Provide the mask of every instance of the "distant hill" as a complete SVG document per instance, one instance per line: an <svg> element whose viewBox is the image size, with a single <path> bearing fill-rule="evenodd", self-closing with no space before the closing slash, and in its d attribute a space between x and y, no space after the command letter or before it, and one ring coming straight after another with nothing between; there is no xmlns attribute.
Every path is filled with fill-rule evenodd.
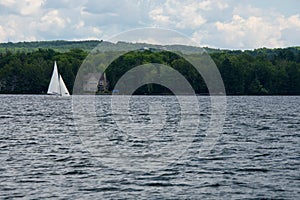
<svg viewBox="0 0 300 200"><path fill-rule="evenodd" d="M101 40L72 41L58 40L54 41L47 41L25 42L20 42L14 43L10 42L6 43L0 43L0 53L4 53L8 51L12 53L23 52L33 52L39 49L53 49L54 51L62 53L67 52L72 49L80 49L86 52L90 52L101 43L101 51L120 51L142 49L157 49L173 51L180 51L186 53L198 53L204 50L209 53L217 53L236 54L240 54L244 52L249 54L253 56L264 55L271 58L278 54L278 52L284 49L289 51L296 55L300 53L300 46L295 47L279 48L276 49L262 48L251 50L235 50L221 49L217 49L206 47L201 48L199 47L183 45L159 45L143 43L135 43L121 42L113 43Z"/></svg>
<svg viewBox="0 0 300 200"><path fill-rule="evenodd" d="M70 41L59 40L55 41L46 41L26 42L20 42L14 43L10 42L6 43L0 43L0 52L4 52L8 50L12 52L12 53L19 52L31 52L35 51L39 49L52 49L59 52L66 52L70 50L71 49L77 49L75 48L81 49L85 51L90 51L100 43L101 41L96 40L78 41Z"/></svg>
<svg viewBox="0 0 300 200"><path fill-rule="evenodd" d="M20 52L31 52L35 51L39 49L52 49L58 52L66 52L72 49L81 49L88 52L92 50L96 47L101 43L101 50L108 51L116 50L120 51L146 48L153 49L167 49L173 51L183 51L186 53L190 53L202 51L204 48L208 53L215 52L227 52L231 50L226 50L214 49L206 47L202 48L193 46L179 45L157 45L142 43L133 43L123 42L113 43L105 41L99 40L74 41L56 40L58 41L47 41L25 42L20 42L14 43L10 42L6 43L0 43L0 53L4 52L9 51L13 53Z"/></svg>
<svg viewBox="0 0 300 200"><path fill-rule="evenodd" d="M25 53L32 52L36 51L40 49L51 49L57 52L64 53L69 51L72 49L80 49L88 53L92 51L127 51L139 49L143 50L148 49L152 51L162 50L166 50L175 52L179 51L186 54L190 54L202 52L204 49L208 54L219 53L223 53L228 55L232 54L236 55L246 53L252 56L261 56L263 55L271 59L283 53L283 54L290 53L290 55L281 55L286 57L297 55L295 56L299 56L300 52L300 46L283 48L276 48L272 49L268 48L262 48L251 50L237 50L221 49L217 49L206 47L201 48L201 47L182 45L161 45L142 43L137 43L121 42L113 43L101 40L70 41L60 40L53 41L48 41L26 42L19 42L15 43L11 42L4 43L0 43L0 53L4 53L8 51L12 53L24 52ZM280 51L285 50L282 52Z"/></svg>

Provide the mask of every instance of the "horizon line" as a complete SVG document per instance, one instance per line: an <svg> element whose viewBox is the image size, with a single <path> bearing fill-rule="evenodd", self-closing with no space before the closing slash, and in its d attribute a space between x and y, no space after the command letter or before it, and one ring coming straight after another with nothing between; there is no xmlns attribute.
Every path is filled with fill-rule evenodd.
<svg viewBox="0 0 300 200"><path fill-rule="evenodd" d="M266 46L254 48L244 49L237 49L229 48L215 47L207 45L203 46L195 46L180 44L171 44L167 45L159 44L155 44L139 42L135 42L122 41L118 41L117 43L121 42L135 44L148 44L153 45L166 46L179 45L191 47L202 48L206 48L220 50L239 51L255 50L262 49L281 49L292 48L296 48L300 47L300 43L299 45L288 46L276 47L266 47ZM64 39L54 39L52 40L46 40L18 41L13 41L13 42L8 40L7 42L0 42L0 44L9 44L28 43L48 42L54 42L58 41L63 42L106 42L114 44L117 44L110 41L106 41L101 39L76 39L72 40Z"/></svg>

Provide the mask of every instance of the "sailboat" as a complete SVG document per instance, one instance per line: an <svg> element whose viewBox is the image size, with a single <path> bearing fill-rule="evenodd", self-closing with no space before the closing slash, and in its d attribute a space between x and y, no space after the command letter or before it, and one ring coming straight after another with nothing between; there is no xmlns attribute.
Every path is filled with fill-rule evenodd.
<svg viewBox="0 0 300 200"><path fill-rule="evenodd" d="M56 61L54 63L54 67L50 83L48 89L47 93L48 95L65 96L70 96L69 92L64 82L62 77L58 72Z"/></svg>

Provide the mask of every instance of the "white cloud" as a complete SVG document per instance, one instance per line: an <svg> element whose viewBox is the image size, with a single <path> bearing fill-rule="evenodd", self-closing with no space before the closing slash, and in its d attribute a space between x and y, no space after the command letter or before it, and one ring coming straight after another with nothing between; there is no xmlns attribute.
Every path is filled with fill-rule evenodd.
<svg viewBox="0 0 300 200"><path fill-rule="evenodd" d="M76 25L75 23L75 27L74 25L75 29L82 29L80 28L84 27L85 24L83 20L80 20Z"/></svg>
<svg viewBox="0 0 300 200"><path fill-rule="evenodd" d="M282 38L282 31L290 28L294 29L298 27L300 29L300 20L298 15L294 16L286 17L279 15L275 17L270 18L262 16L252 16L245 18L235 14L230 22L221 22L219 21L215 23L216 30L219 36L223 38L225 45L234 48L246 48L269 47L279 47L291 45L287 38ZM299 31L293 34L300 34Z"/></svg>
<svg viewBox="0 0 300 200"><path fill-rule="evenodd" d="M48 28L52 26L59 28L63 28L67 25L65 24L71 20L67 18L65 19L61 17L58 10L52 10L47 13L41 18L40 24L42 28L46 28L44 30L50 29Z"/></svg>
<svg viewBox="0 0 300 200"><path fill-rule="evenodd" d="M0 0L0 4L5 6L9 6L13 5L16 1L17 0L2 0L1 2Z"/></svg>
<svg viewBox="0 0 300 200"><path fill-rule="evenodd" d="M35 35L32 35L29 26L29 22L25 20L18 16L14 15L10 15L5 18L0 18L0 41L6 42L9 41L19 41L36 39ZM23 24L22 25L22 26L19 25Z"/></svg>
<svg viewBox="0 0 300 200"><path fill-rule="evenodd" d="M193 32L191 38L194 42L202 47L208 46L213 47L214 47L213 45L205 43L204 39L208 37L209 34L205 31L202 31L201 30Z"/></svg>
<svg viewBox="0 0 300 200"><path fill-rule="evenodd" d="M209 11L210 10L216 9L223 10L229 7L228 3L224 1L214 0L206 0L202 1L198 3L197 2L197 7L203 10Z"/></svg>
<svg viewBox="0 0 300 200"><path fill-rule="evenodd" d="M162 24L167 24L171 23L169 17L165 15L164 16L163 9L159 7L157 8L156 8L149 12L150 17L155 21L156 21Z"/></svg>
<svg viewBox="0 0 300 200"><path fill-rule="evenodd" d="M23 15L31 15L35 14L40 11L41 7L43 4L45 0L26 0L22 1L12 0L2 0L0 3L0 5L2 5L10 9L12 9L17 13Z"/></svg>
<svg viewBox="0 0 300 200"><path fill-rule="evenodd" d="M13 0L0 0L0 42L31 40L76 39L94 38L101 39L109 38L111 36L130 29L153 26L178 30L184 34L189 36L202 45L214 47L227 48L258 48L263 46L272 47L278 47L296 45L300 45L300 20L299 13L295 13L295 8L289 15L289 11L282 12L284 8L293 8L293 5L287 6L288 2L277 2L268 6L258 0L243 2L236 0L188 0L184 1L176 0L161 0L157 1L145 0L130 1L132 0L117 1L103 0L99 1L89 0L63 0L59 1L45 0L25 0L21 1Z"/></svg>
<svg viewBox="0 0 300 200"><path fill-rule="evenodd" d="M281 25L280 28L281 29L289 28L294 27L300 28L300 21L299 14L295 15L293 15L287 18L283 16L281 16L277 19L280 25Z"/></svg>
<svg viewBox="0 0 300 200"><path fill-rule="evenodd" d="M26 0L22 2L24 3L20 5L19 2L21 1L18 1L18 3L20 7L20 13L23 15L28 15L33 14L39 11L41 7L44 2L44 0Z"/></svg>
<svg viewBox="0 0 300 200"><path fill-rule="evenodd" d="M199 27L207 21L205 20L201 14L201 10L203 9L207 9L208 3L204 4L206 5L200 4L196 1L190 1L192 0L184 1L175 1L167 0L163 5L159 5L149 12L149 17L154 21L154 25L175 26L175 28L181 29L190 28L197 28Z"/></svg>
<svg viewBox="0 0 300 200"><path fill-rule="evenodd" d="M0 41L5 41L7 38L7 32L10 30L5 30L0 24Z"/></svg>
<svg viewBox="0 0 300 200"><path fill-rule="evenodd" d="M103 32L97 27L92 27L92 32L96 34L101 34Z"/></svg>

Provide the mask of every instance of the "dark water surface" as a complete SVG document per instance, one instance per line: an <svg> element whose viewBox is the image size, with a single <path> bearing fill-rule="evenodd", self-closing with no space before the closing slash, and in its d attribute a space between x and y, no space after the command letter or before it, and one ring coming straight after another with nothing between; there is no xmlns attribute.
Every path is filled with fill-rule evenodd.
<svg viewBox="0 0 300 200"><path fill-rule="evenodd" d="M0 199L17 197L28 199L52 198L57 199L154 199L160 198L169 199L231 199L258 198L281 199L299 199L300 192L300 97L291 96L279 97L227 97L227 113L223 133L208 156L202 157L196 152L201 146L202 132L209 119L209 97L198 97L202 102L199 115L202 123L189 148L185 150L185 155L166 166L151 171L133 167L129 169L107 164L107 158L95 158L86 146L82 142L77 131L72 110L71 99L55 99L44 96L0 95ZM154 97L169 104L169 110L166 131L174 131L180 118L176 113L176 99L172 97ZM115 137L117 129L112 128L109 115L105 116L105 110L98 115L98 123L109 133L109 141L114 141L116 145L125 140L121 137ZM152 101L151 97L140 97L133 99L133 105L144 111L143 105ZM131 144L130 148L142 150L146 148L143 142ZM136 121L147 120L147 115L138 113ZM160 136L154 135L149 139L160 141Z"/></svg>

